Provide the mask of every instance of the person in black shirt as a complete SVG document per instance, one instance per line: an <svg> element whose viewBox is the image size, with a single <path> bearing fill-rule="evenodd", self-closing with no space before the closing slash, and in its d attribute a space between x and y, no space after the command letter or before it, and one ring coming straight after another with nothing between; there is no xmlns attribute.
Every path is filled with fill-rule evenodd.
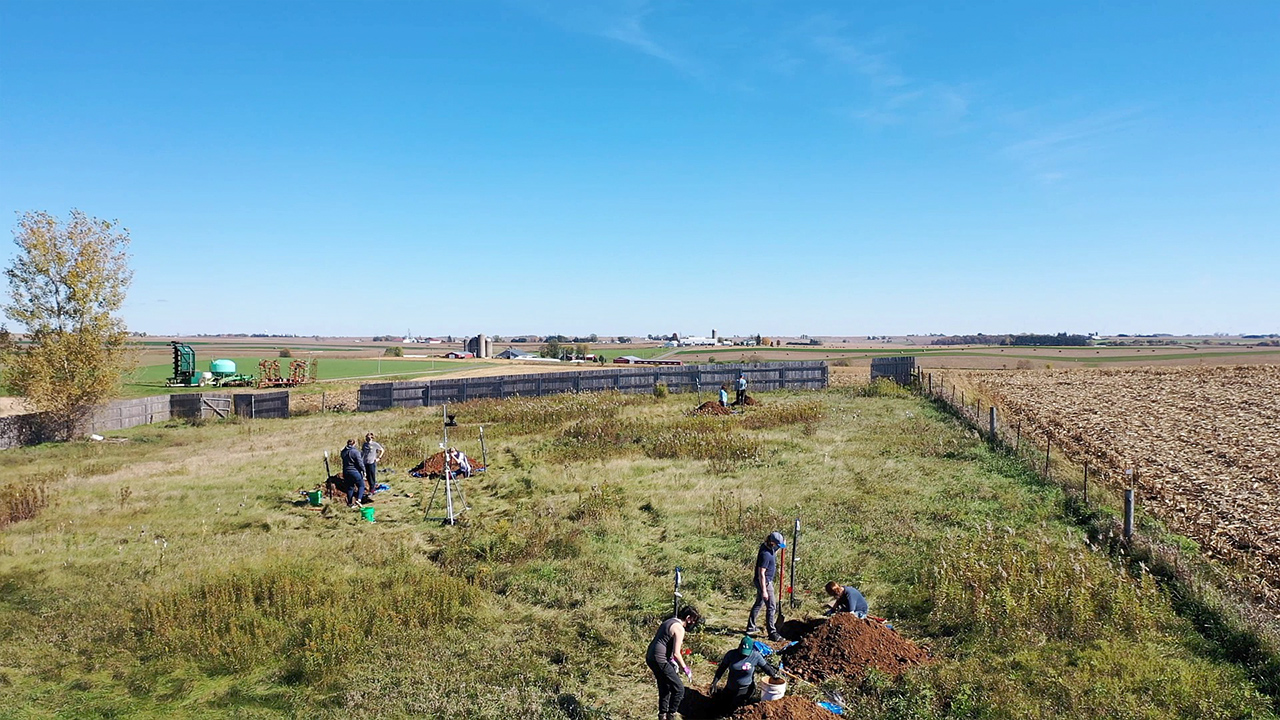
<svg viewBox="0 0 1280 720"><path fill-rule="evenodd" d="M343 477L347 485L345 491L348 496L348 506L359 507L364 498L364 473L365 467L360 448L357 448L355 439L349 439L340 454L342 461Z"/></svg>
<svg viewBox="0 0 1280 720"><path fill-rule="evenodd" d="M658 690L658 720L673 720L684 696L684 687L680 672L692 679L692 670L683 660L682 647L686 629L693 627L700 619L700 615L694 607L686 606L681 608L677 616L665 620L659 627L646 652L646 663L654 675Z"/></svg>
<svg viewBox="0 0 1280 720"><path fill-rule="evenodd" d="M761 545L758 552L753 571L753 582L757 593L755 602L751 609L746 630L747 635L760 631L755 621L760 609L765 608L765 624L769 639L774 641L782 639L775 626L777 611L777 594L772 584L776 573L776 551L786 547L782 534L776 531L771 533Z"/></svg>

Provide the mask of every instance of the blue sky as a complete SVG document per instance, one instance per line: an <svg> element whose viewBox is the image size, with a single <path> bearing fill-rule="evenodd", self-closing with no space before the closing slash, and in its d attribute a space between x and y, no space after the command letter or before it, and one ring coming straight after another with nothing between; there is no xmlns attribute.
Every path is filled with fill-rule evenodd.
<svg viewBox="0 0 1280 720"><path fill-rule="evenodd" d="M131 328L152 333L255 332L326 334L602 333L845 334L1015 332L1280 332L1280 2L710 2L515 0L504 2L57 2L0 0L0 211L85 212L122 221L132 232L135 279L123 314Z"/></svg>

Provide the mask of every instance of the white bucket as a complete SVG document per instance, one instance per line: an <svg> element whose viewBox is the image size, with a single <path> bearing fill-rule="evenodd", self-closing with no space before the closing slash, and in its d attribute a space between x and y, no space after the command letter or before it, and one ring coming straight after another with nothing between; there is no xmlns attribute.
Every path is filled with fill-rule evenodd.
<svg viewBox="0 0 1280 720"><path fill-rule="evenodd" d="M761 696L761 701L770 701L780 699L785 695L787 687L786 681L780 678L771 678L763 684Z"/></svg>

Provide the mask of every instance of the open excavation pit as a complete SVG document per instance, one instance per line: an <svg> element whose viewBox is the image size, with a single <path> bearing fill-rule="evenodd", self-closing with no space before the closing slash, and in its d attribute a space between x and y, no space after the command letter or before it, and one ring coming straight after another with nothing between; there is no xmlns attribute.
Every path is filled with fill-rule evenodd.
<svg viewBox="0 0 1280 720"><path fill-rule="evenodd" d="M729 716L731 720L829 720L837 716L810 700L796 696L788 696L777 700L759 703L742 707Z"/></svg>
<svg viewBox="0 0 1280 720"><path fill-rule="evenodd" d="M798 676L815 683L833 677L860 679L870 667L895 677L910 667L930 661L928 651L879 622L871 619L859 619L852 614L838 613L802 638L798 643L783 652L786 668Z"/></svg>

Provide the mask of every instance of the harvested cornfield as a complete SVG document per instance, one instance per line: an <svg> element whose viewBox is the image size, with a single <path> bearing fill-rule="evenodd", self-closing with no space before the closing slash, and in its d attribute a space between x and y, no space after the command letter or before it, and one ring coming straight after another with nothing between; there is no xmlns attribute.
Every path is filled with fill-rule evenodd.
<svg viewBox="0 0 1280 720"><path fill-rule="evenodd" d="M973 373L967 379L1003 409L1007 422L1020 422L1023 432L1052 433L1053 443L1077 461L1088 461L1119 487L1124 468L1136 469L1135 489L1140 503L1176 531L1198 541L1206 553L1231 564L1257 579L1253 584L1259 603L1280 617L1280 366L1236 366L1201 368L1161 368Z"/></svg>

